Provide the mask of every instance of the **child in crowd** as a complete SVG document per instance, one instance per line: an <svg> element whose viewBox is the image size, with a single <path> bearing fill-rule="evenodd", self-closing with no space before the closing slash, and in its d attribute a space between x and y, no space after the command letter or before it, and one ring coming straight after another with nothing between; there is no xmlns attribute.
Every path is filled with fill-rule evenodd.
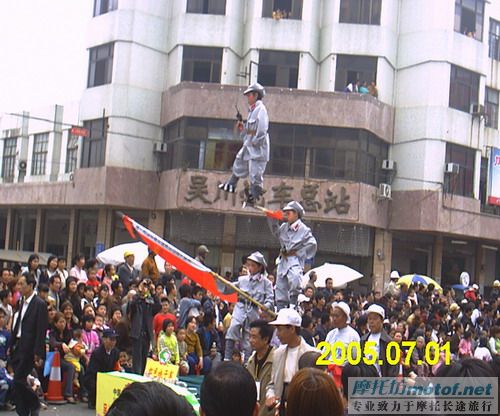
<svg viewBox="0 0 500 416"><path fill-rule="evenodd" d="M92 287L95 296L96 294L97 296L99 285L100 287L100 283L97 279L97 269L93 268L92 268L88 270L87 275L88 279L86 283L87 287Z"/></svg>
<svg viewBox="0 0 500 416"><path fill-rule="evenodd" d="M7 329L10 329L13 313L13 309L10 303L12 300L12 295L10 291L8 290L3 290L1 291L0 292L0 309L4 310L5 314L5 320Z"/></svg>
<svg viewBox="0 0 500 416"><path fill-rule="evenodd" d="M124 372L131 373L133 373L132 366L132 360L129 354L125 351L120 351L119 356L119 363Z"/></svg>
<svg viewBox="0 0 500 416"><path fill-rule="evenodd" d="M83 328L82 337L83 342L85 346L85 353L89 361L91 355L93 351L99 347L100 341L98 333L93 329L94 321L94 317L89 315L84 315L82 321Z"/></svg>
<svg viewBox="0 0 500 416"><path fill-rule="evenodd" d="M82 366L80 362L80 358L84 358L84 362L88 362L85 353L85 346L83 341L83 337L82 330L77 329L73 331L73 337L68 345L69 351L65 354L64 359L68 362L72 364L75 370L73 384L75 387L80 388L79 378L82 368Z"/></svg>
<svg viewBox="0 0 500 416"><path fill-rule="evenodd" d="M10 331L7 329L6 320L6 315L4 310L0 308L0 368L5 368L7 361L7 351L9 346L11 335Z"/></svg>
<svg viewBox="0 0 500 416"><path fill-rule="evenodd" d="M87 304L88 304L92 305L93 303L94 296L95 296L93 287L88 285L84 285L83 297L82 297L81 301L81 305L82 311Z"/></svg>
<svg viewBox="0 0 500 416"><path fill-rule="evenodd" d="M165 349L168 353L168 358L169 362L175 365L178 365L180 360L179 355L179 351L178 344L176 336L174 332L174 322L168 318L163 321L163 329L158 336L157 349L160 360L162 360L161 354Z"/></svg>
<svg viewBox="0 0 500 416"><path fill-rule="evenodd" d="M99 339L102 339L102 334L105 329L107 329L107 325L105 325L105 320L103 316L98 314L96 314L94 323L93 328L94 332L95 330L99 336Z"/></svg>
<svg viewBox="0 0 500 416"><path fill-rule="evenodd" d="M179 371L180 375L187 375L189 372L189 365L187 361L187 345L185 341L186 335L186 330L183 328L178 328L176 336L178 345L180 362L179 363Z"/></svg>

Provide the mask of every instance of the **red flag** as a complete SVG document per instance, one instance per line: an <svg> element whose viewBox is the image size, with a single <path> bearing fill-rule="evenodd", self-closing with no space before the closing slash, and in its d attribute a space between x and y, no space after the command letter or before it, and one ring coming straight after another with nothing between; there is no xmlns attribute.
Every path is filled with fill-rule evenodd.
<svg viewBox="0 0 500 416"><path fill-rule="evenodd" d="M217 286L217 282L210 269L152 232L148 229L124 214L122 218L125 227L132 237L136 239L136 234L152 250L161 257L198 284L220 298L229 302L233 303L237 302L237 293L227 294L222 293Z"/></svg>

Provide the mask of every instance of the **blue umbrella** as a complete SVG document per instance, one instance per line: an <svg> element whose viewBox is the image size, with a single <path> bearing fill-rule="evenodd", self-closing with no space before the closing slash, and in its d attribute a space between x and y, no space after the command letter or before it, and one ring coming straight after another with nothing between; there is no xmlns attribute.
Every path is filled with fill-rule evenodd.
<svg viewBox="0 0 500 416"><path fill-rule="evenodd" d="M468 289L468 286L465 286L461 284L456 284L452 285L452 288L456 290L459 290L464 291Z"/></svg>

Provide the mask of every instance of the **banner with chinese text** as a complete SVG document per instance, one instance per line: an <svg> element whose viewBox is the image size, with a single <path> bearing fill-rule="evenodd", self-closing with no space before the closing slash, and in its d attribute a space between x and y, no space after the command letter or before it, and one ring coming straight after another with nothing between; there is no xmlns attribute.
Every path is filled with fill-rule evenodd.
<svg viewBox="0 0 500 416"><path fill-rule="evenodd" d="M488 178L488 198L487 202L491 205L500 205L500 148L492 147L490 151L489 165Z"/></svg>

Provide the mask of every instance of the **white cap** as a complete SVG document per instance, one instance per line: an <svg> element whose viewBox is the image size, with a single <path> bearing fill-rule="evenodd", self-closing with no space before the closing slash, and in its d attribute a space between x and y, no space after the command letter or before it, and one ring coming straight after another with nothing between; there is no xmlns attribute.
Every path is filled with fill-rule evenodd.
<svg viewBox="0 0 500 416"><path fill-rule="evenodd" d="M500 280L494 280L493 285L493 287L500 287Z"/></svg>
<svg viewBox="0 0 500 416"><path fill-rule="evenodd" d="M292 210L298 213L299 218L301 218L303 217L305 212L304 209L301 204L296 201L292 201L285 205L285 207L281 210L284 211Z"/></svg>
<svg viewBox="0 0 500 416"><path fill-rule="evenodd" d="M400 277L399 272L395 270L390 273L390 278L393 279L399 279Z"/></svg>
<svg viewBox="0 0 500 416"><path fill-rule="evenodd" d="M304 302L310 302L310 298L304 295L304 294L300 294L298 295L297 304L300 304Z"/></svg>
<svg viewBox="0 0 500 416"><path fill-rule="evenodd" d="M251 260L265 267L267 267L267 264L263 254L257 251L255 252L254 252L247 257L247 260Z"/></svg>
<svg viewBox="0 0 500 416"><path fill-rule="evenodd" d="M301 327L302 320L299 314L296 310L289 308L284 308L279 311L276 320L269 322L270 325L289 325L297 327Z"/></svg>
<svg viewBox="0 0 500 416"><path fill-rule="evenodd" d="M464 298L463 300L462 298L461 304L467 304L468 302L468 300Z"/></svg>
<svg viewBox="0 0 500 416"><path fill-rule="evenodd" d="M349 323L351 322L350 315L351 311L349 305L346 303L342 301L340 302L336 302L332 304L332 307L337 307L341 309L347 317L347 323Z"/></svg>
<svg viewBox="0 0 500 416"><path fill-rule="evenodd" d="M479 290L479 286L477 284L473 284L472 287L473 289L478 290Z"/></svg>
<svg viewBox="0 0 500 416"><path fill-rule="evenodd" d="M383 320L384 318L385 320L385 311L383 307L379 305L375 304L373 304L369 306L366 312L367 314L371 313L375 313L381 316Z"/></svg>

